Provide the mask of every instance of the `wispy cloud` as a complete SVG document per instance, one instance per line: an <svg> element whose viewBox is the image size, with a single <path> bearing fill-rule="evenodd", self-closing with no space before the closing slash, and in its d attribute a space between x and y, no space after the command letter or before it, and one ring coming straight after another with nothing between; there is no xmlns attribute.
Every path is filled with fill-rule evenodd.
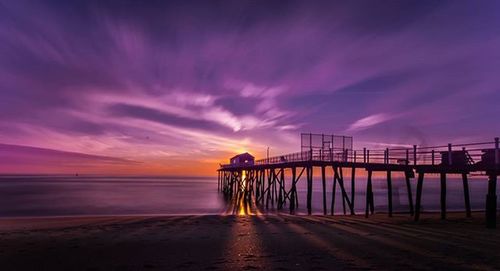
<svg viewBox="0 0 500 271"><path fill-rule="evenodd" d="M499 101L500 40L493 30L500 28L499 3L494 1L478 4L471 2L458 3L417 1L411 3L303 2L224 2L218 5L202 2L188 2L178 6L175 1L123 4L94 1L56 5L48 1L12 1L1 2L0 11L0 143L24 145L145 161L144 165L161 160L180 167L195 157L201 161L217 160L228 153L248 149L260 151L269 145L275 153L298 150L300 131L349 132L364 142L389 142L392 135L398 144L413 144L415 131L425 131L433 140L448 139L457 135L470 138L487 137L500 133L500 126L493 124L500 113ZM398 138L411 125L414 129Z"/></svg>
<svg viewBox="0 0 500 271"><path fill-rule="evenodd" d="M393 118L393 117L387 114L383 113L378 113L380 114L374 114L357 120L348 127L347 131L358 131L366 129L371 127L385 122Z"/></svg>

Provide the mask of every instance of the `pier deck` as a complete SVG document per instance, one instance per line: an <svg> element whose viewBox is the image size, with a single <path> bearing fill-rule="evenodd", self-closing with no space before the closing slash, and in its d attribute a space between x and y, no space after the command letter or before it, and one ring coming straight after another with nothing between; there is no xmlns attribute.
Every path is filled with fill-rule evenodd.
<svg viewBox="0 0 500 271"><path fill-rule="evenodd" d="M342 140L342 148L337 148L331 143L328 148L323 148L325 135L321 135L322 139L321 147L314 148L311 143L309 150L304 150L304 143L300 152L271 157L246 164L232 164L222 165L218 170L219 190L223 192L226 198L233 199L236 204L246 204L253 203L259 207L268 208L270 203L281 209L288 204L290 213L294 214L298 201L296 185L303 178L307 183L307 213L312 214L312 186L314 169L318 167L321 171L323 202L323 214L328 214L326 195L326 168L332 167L334 185L333 183L330 214L333 215L337 183L341 192L344 213L355 214L354 207L356 183L355 173L358 168L367 172L365 217L374 213L374 203L372 178L373 172L387 172L388 216L393 215L392 192L392 172L404 173L409 205L408 213L413 216L415 220L419 220L421 211L421 201L425 174L440 174L440 190L441 218L446 220L446 180L448 174L458 174L462 177L464 192L464 203L466 215L470 218L471 214L468 174L482 175L488 178L488 189L485 199L486 225L490 228L496 228L497 201L496 188L497 178L500 174L499 139L489 142L459 144L428 147L420 147L415 145L410 148L388 148L380 150L354 150L345 146L345 139ZM343 169L351 169L351 191L346 191ZM412 194L411 179L417 177L415 200ZM286 171L291 171L291 179L285 188L285 175ZM306 134L313 138L313 134ZM331 136L332 143L335 137Z"/></svg>

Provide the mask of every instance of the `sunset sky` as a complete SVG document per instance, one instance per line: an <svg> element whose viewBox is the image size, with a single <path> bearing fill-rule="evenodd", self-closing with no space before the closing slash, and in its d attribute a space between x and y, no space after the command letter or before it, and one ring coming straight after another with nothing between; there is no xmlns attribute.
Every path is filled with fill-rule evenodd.
<svg viewBox="0 0 500 271"><path fill-rule="evenodd" d="M60 173L213 175L218 163L239 152L248 151L262 158L268 145L272 154L300 151L300 132L308 132L353 135L355 147L385 147L387 143L428 145L438 143L491 140L500 134L500 1L141 1L13 1L0 1L0 173Z"/></svg>

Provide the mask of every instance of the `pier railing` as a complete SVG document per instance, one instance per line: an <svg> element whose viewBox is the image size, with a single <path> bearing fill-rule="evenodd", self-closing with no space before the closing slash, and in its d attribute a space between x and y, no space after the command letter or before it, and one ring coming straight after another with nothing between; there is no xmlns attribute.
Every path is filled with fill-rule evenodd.
<svg viewBox="0 0 500 271"><path fill-rule="evenodd" d="M451 144L436 146L419 146L415 145L410 148L362 149L354 150L337 148L333 149L321 150L316 149L266 158L254 161L256 165L279 164L293 162L318 161L345 162L379 164L418 165L439 165L456 166L471 165L481 163L487 165L499 165L500 160L499 153L499 139L495 137L494 141L458 144Z"/></svg>
<svg viewBox="0 0 500 271"><path fill-rule="evenodd" d="M313 161L334 161L336 162L347 161L347 152L341 149L330 149L329 151L315 150L305 151L276 156L264 159L256 160L255 165L276 164L292 162Z"/></svg>
<svg viewBox="0 0 500 271"><path fill-rule="evenodd" d="M285 202L289 203L291 213L295 213L295 207L298 203L296 184L304 172L307 180L307 213L312 214L313 178L314 167L321 167L321 176L323 192L323 214L327 215L326 182L326 167L331 167L333 171L333 185L331 205L331 215L333 215L337 183L342 191L343 210L345 215L348 208L354 215L355 185L355 177L356 169L363 169L367 170L365 217L374 213L375 206L372 179L373 172L384 172L387 174L388 212L391 217L393 212L392 189L392 172L404 173L408 196L409 212L418 222L421 211L424 175L429 174L440 174L440 188L441 218L446 219L446 184L447 174L461 174L463 186L465 209L467 217L471 217L471 210L468 174L483 175L488 176L488 188L485 211L487 228L496 228L497 208L497 197L496 193L497 179L500 174L500 146L498 137L492 141L460 144L450 144L435 146L420 146L414 145L408 148L363 149L359 150L340 148L312 148L317 145L311 144L309 150L272 157L255 161L246 161L242 164L222 165L219 171L219 188L230 198L236 193L238 199L250 199L255 195L255 202L269 209L269 203L277 202L278 210L283 208ZM351 197L344 186L343 168L351 168ZM418 173L415 205L413 205L412 191L410 179L415 177ZM292 174L291 185L285 191L285 175L286 169L290 169ZM296 168L302 168L299 174Z"/></svg>

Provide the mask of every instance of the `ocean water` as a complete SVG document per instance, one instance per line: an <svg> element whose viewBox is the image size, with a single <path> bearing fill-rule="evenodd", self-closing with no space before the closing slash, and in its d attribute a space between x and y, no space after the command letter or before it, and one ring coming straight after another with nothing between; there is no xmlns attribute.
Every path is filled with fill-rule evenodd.
<svg viewBox="0 0 500 271"><path fill-rule="evenodd" d="M217 178L177 178L155 177L129 177L47 176L2 176L0 180L0 216L4 217L21 216L57 216L80 215L137 215L160 214L219 214L225 210L225 204L222 197L217 193Z"/></svg>
<svg viewBox="0 0 500 271"><path fill-rule="evenodd" d="M155 214L168 215L191 214L221 214L228 211L228 204L217 190L217 177L201 178L139 177L66 176L0 176L0 217L41 216L107 215L150 215ZM424 211L439 211L439 178L431 175L425 178L422 207ZM462 180L456 176L448 179L448 193L447 204L450 211L464 211L464 197ZM469 189L471 197L472 210L484 210L487 182L486 177L475 177L469 179ZM408 212L408 203L407 190L404 179L396 174L393 178L393 198L394 212ZM375 176L373 181L376 212L387 212L387 184L385 178ZM366 177L361 176L356 179L355 210L359 213L364 213L365 204ZM315 178L313 185L313 213L322 213L322 185L319 178ZM298 213L306 213L306 182L304 178L298 184L298 196L299 200ZM337 184L335 213L343 213L341 191ZM333 182L330 177L327 181L327 206L330 213L332 186ZM345 179L347 191L350 197L350 177L346 174ZM412 179L412 193L415 200L416 179ZM264 212L277 212L272 209ZM286 205L284 212L288 210Z"/></svg>

